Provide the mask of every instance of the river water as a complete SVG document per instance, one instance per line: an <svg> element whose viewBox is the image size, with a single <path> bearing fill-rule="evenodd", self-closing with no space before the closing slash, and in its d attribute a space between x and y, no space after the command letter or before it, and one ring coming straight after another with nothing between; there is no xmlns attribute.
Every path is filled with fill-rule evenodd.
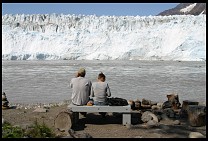
<svg viewBox="0 0 208 141"><path fill-rule="evenodd" d="M181 61L183 62L175 61L122 61L118 60L110 61L92 60L94 61L82 60L58 60L56 61L2 61L2 89L6 94L7 98L10 103L22 103L26 104L45 103L57 103L70 99L72 90L69 86L70 79L75 76L75 72L81 67L86 68L86 77L92 81L96 81L98 73L101 71L106 75L106 80L111 88L112 97L120 97L128 100L132 99L132 100L145 98L146 99L158 102L168 101L166 95L174 93L179 95L179 99L181 104L183 100L195 100L201 102L206 102L206 62L202 61Z"/></svg>

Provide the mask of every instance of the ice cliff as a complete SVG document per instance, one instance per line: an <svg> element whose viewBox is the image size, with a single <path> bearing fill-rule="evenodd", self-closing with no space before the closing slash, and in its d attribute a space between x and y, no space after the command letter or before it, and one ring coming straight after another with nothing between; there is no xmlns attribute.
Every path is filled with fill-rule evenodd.
<svg viewBox="0 0 208 141"><path fill-rule="evenodd" d="M206 60L206 15L200 15L196 16L190 15L158 16L110 16L82 15L45 14L45 15L38 14L34 15L2 15L2 60L54 60L58 59L93 60L114 60L118 59L139 60L176 60L199 61Z"/></svg>

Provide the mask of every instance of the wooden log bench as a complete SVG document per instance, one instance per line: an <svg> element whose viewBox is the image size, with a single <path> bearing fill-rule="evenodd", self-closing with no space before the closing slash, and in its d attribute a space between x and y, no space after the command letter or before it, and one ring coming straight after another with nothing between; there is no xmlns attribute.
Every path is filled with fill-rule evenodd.
<svg viewBox="0 0 208 141"><path fill-rule="evenodd" d="M131 107L130 105L124 106L108 106L110 105L103 106L99 106L95 105L91 106L82 106L70 105L67 107L68 111L64 111L59 113L55 119L54 124L55 122L55 128L56 128L60 130L67 130L71 128L73 124L75 124L78 122L79 118L79 112L95 113L102 112L110 112L121 113L122 115L122 124L125 126L131 125L131 113L135 113L136 112L132 112Z"/></svg>

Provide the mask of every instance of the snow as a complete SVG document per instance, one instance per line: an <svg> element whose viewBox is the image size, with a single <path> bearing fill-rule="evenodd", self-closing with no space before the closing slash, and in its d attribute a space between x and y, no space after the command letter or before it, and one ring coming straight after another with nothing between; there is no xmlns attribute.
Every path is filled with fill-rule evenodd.
<svg viewBox="0 0 208 141"><path fill-rule="evenodd" d="M188 15L160 16L102 16L98 17L95 15L69 15L47 14L43 15L39 14L33 15L2 15L2 60L55 60L62 59L85 60L149 60L173 60L196 61L201 61L206 60L206 15L202 14L198 16Z"/></svg>
<svg viewBox="0 0 208 141"><path fill-rule="evenodd" d="M180 10L180 11L185 13L190 11L195 7L197 3L193 3L195 4L192 4L188 6L187 7Z"/></svg>

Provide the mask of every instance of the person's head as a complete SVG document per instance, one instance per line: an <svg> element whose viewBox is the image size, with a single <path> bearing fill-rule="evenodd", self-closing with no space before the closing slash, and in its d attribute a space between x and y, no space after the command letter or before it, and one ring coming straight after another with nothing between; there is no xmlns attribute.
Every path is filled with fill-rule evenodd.
<svg viewBox="0 0 208 141"><path fill-rule="evenodd" d="M77 77L81 77L79 76L84 77L85 77L86 72L84 68L80 68L77 73Z"/></svg>
<svg viewBox="0 0 208 141"><path fill-rule="evenodd" d="M103 82L105 81L105 76L102 72L98 74L98 80L99 80Z"/></svg>

